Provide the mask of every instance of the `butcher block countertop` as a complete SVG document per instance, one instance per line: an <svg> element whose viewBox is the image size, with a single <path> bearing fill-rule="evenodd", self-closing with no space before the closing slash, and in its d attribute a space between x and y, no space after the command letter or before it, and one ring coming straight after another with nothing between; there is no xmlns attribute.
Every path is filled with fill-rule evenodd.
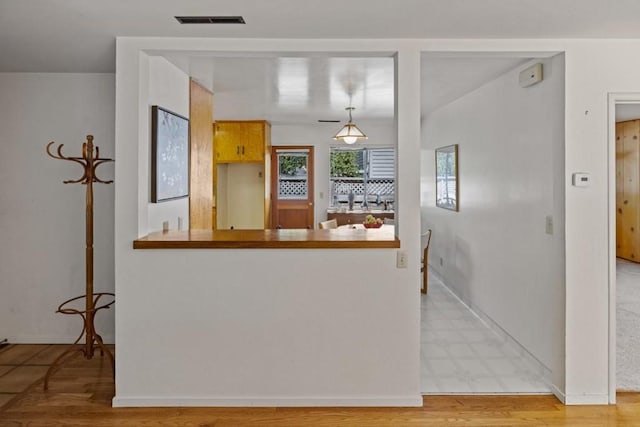
<svg viewBox="0 0 640 427"><path fill-rule="evenodd" d="M200 230L156 232L133 241L133 249L244 249L248 248L269 249L346 249L357 248L361 249L392 248L400 248L400 242L395 235L394 227L386 227L378 229L321 229L315 230L299 229L237 230Z"/></svg>

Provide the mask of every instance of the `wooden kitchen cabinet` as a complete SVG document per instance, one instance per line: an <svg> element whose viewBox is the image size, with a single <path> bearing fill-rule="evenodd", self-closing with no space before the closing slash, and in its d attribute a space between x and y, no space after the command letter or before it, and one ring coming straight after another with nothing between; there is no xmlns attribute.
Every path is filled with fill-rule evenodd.
<svg viewBox="0 0 640 427"><path fill-rule="evenodd" d="M233 229L240 230L268 228L270 220L270 207L271 199L270 176L271 169L270 156L270 124L264 120L241 121L236 119L226 121L217 121L213 124L214 138L213 160L214 214L214 229Z"/></svg>
<svg viewBox="0 0 640 427"><path fill-rule="evenodd" d="M264 162L265 158L265 147L270 145L270 125L267 121L261 120L254 120L252 121L217 121L213 124L214 130L214 142L215 162L220 163L253 162Z"/></svg>
<svg viewBox="0 0 640 427"><path fill-rule="evenodd" d="M616 124L616 255L621 258L640 263L640 120L623 121Z"/></svg>

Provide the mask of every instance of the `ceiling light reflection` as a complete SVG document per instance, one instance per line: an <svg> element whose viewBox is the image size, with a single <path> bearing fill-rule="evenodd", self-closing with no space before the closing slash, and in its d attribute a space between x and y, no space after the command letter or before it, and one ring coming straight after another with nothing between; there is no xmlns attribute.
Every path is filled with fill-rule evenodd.
<svg viewBox="0 0 640 427"><path fill-rule="evenodd" d="M360 105L360 109L374 115L393 115L394 103L394 65L393 58L330 58L329 67L329 98L332 109L337 109L344 105Z"/></svg>
<svg viewBox="0 0 640 427"><path fill-rule="evenodd" d="M279 106L286 107L300 107L307 106L309 101L309 58L278 58L277 67L277 102Z"/></svg>

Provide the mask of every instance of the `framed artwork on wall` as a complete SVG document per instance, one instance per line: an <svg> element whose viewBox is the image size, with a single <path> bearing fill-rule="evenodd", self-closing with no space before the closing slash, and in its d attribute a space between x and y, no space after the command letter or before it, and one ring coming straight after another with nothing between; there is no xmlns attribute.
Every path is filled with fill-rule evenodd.
<svg viewBox="0 0 640 427"><path fill-rule="evenodd" d="M151 133L152 137L151 182L151 202L155 203L187 197L189 193L189 121L184 117L158 106L152 106L152 126Z"/></svg>
<svg viewBox="0 0 640 427"><path fill-rule="evenodd" d="M458 162L458 144L437 148L435 152L436 172L436 206L455 211L459 210Z"/></svg>

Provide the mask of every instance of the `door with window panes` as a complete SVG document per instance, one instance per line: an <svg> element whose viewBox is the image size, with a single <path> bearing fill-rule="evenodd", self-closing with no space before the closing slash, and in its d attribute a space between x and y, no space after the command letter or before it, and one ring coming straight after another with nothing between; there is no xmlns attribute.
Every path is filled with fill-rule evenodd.
<svg viewBox="0 0 640 427"><path fill-rule="evenodd" d="M271 156L272 178L271 187L272 191L271 228L292 229L314 229L313 166L313 146L272 146Z"/></svg>

